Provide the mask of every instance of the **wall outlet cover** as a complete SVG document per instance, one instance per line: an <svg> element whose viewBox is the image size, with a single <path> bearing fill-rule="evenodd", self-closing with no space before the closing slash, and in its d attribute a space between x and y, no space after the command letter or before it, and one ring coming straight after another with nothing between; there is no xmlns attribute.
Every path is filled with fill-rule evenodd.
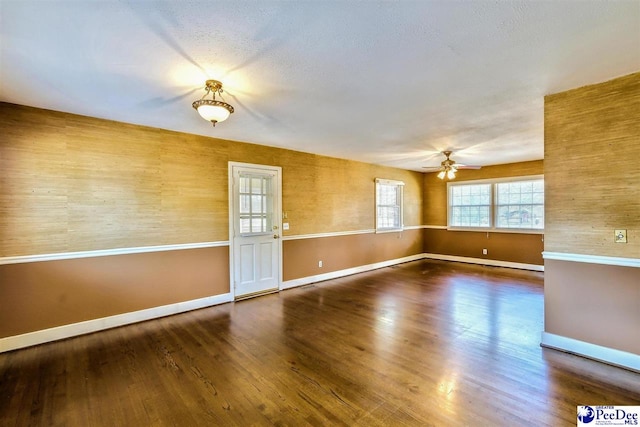
<svg viewBox="0 0 640 427"><path fill-rule="evenodd" d="M621 229L619 230L614 230L614 241L617 243L627 243L627 230L625 229Z"/></svg>

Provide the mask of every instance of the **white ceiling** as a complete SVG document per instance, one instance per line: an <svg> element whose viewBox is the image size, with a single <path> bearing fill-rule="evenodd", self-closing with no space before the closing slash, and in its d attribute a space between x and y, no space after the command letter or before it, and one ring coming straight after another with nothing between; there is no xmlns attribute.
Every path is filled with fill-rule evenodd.
<svg viewBox="0 0 640 427"><path fill-rule="evenodd" d="M453 149L456 162L487 165L543 158L543 95L640 71L640 0L598 1L334 1L88 1L0 0L0 100L9 102L226 139L236 140L416 170L440 164L442 150ZM225 98L237 111L226 121L213 128L193 111L191 103L202 96L205 79L219 79L225 84Z"/></svg>

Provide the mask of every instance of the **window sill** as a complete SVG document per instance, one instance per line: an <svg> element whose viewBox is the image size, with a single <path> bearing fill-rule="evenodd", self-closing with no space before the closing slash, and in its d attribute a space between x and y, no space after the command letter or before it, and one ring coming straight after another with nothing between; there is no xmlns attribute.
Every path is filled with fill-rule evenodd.
<svg viewBox="0 0 640 427"><path fill-rule="evenodd" d="M451 227L447 226L447 231L459 231L474 232L497 233L525 234L533 234L544 235L544 230L534 229L520 229L512 228L508 229L504 228L491 228L455 227Z"/></svg>
<svg viewBox="0 0 640 427"><path fill-rule="evenodd" d="M376 229L375 232L376 234L387 233L401 232L404 231L404 228L395 228L391 229Z"/></svg>

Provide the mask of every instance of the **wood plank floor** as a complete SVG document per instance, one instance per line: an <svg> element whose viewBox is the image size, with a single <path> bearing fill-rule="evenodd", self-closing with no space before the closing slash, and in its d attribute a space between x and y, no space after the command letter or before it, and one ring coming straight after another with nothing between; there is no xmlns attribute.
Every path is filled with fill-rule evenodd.
<svg viewBox="0 0 640 427"><path fill-rule="evenodd" d="M0 426L260 426L264 425L365 426L576 426L576 405L640 405L640 374L538 346L543 325L543 276L539 273L424 260L241 301L12 352L0 354Z"/></svg>

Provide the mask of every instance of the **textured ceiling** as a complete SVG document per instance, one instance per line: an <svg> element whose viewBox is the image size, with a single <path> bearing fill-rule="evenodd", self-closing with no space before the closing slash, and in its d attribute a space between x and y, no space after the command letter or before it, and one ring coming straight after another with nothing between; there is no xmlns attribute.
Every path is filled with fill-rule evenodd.
<svg viewBox="0 0 640 427"><path fill-rule="evenodd" d="M309 1L290 2L186 1L62 1L0 0L0 100L9 102L203 135L249 142L416 170L440 164L442 150L453 149L453 158L460 163L486 165L543 158L543 99L544 95L640 71L640 1L421 1L417 2ZM237 111L214 129L191 108L191 102L201 97L206 78L220 79L225 85L225 98Z"/></svg>

